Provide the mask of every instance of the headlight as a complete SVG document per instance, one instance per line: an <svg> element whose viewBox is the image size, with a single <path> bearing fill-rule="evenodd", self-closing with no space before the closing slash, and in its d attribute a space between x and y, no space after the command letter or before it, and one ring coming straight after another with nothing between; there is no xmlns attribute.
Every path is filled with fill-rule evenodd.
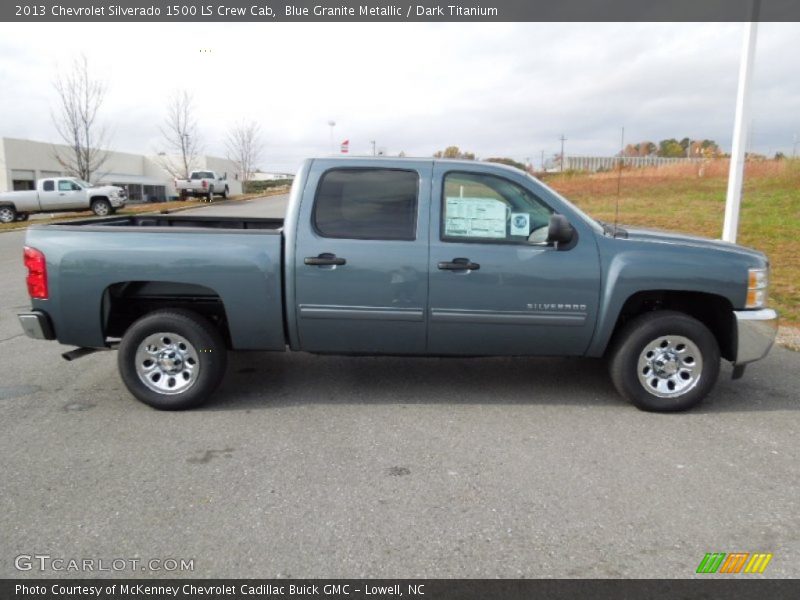
<svg viewBox="0 0 800 600"><path fill-rule="evenodd" d="M746 308L750 309L757 308L762 308L766 306L767 299L768 277L768 269L764 268L751 268L748 272L748 290L747 295Z"/></svg>

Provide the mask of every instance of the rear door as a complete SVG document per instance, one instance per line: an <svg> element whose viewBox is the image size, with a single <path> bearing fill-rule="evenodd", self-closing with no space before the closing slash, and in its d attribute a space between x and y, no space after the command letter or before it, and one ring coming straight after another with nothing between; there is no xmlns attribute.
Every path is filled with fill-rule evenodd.
<svg viewBox="0 0 800 600"><path fill-rule="evenodd" d="M303 194L298 221L293 271L295 278L295 312L301 350L315 352L385 354L423 354L426 346L426 307L428 291L428 216L432 161L383 161L377 166L375 161L323 161L315 161Z"/></svg>
<svg viewBox="0 0 800 600"><path fill-rule="evenodd" d="M54 209L58 206L59 194L57 190L57 179L46 179L41 181L40 188L38 193L39 203L42 210Z"/></svg>

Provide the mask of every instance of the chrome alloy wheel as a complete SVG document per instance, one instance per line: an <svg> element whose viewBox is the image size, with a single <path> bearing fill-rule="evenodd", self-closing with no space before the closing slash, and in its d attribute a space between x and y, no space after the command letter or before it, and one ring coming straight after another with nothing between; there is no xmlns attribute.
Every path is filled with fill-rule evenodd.
<svg viewBox="0 0 800 600"><path fill-rule="evenodd" d="M182 393L189 389L198 379L200 367L197 351L188 340L177 334L165 332L159 332L148 336L138 346L135 357L136 372L140 379L148 388L157 393L170 395Z"/></svg>
<svg viewBox="0 0 800 600"><path fill-rule="evenodd" d="M0 210L0 223L10 223L15 220L16 214L14 210L10 208L6 207L2 207Z"/></svg>
<svg viewBox="0 0 800 600"><path fill-rule="evenodd" d="M641 384L647 391L656 396L663 398L673 398L681 396L696 387L701 378L703 365L702 356L697 346L688 338L681 336L668 336L659 336L646 345L639 356L638 365L638 377Z"/></svg>

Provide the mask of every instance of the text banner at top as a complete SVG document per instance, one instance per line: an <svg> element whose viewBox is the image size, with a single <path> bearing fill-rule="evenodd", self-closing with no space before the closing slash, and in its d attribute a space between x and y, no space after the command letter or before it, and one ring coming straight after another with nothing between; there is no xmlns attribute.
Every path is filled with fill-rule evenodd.
<svg viewBox="0 0 800 600"><path fill-rule="evenodd" d="M800 0L523 0L439 1L419 0L412 2L378 0L282 1L225 0L217 1L143 0L42 0L26 2L0 3L0 21L11 22L310 22L616 22L740 22L751 21L784 22L800 21Z"/></svg>

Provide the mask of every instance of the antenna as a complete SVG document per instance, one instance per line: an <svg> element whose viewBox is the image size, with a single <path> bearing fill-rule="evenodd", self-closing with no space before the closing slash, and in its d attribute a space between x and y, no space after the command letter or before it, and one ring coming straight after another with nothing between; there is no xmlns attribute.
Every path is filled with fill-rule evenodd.
<svg viewBox="0 0 800 600"><path fill-rule="evenodd" d="M621 148L618 166L617 195L615 206L615 212L613 232L613 236L616 238L618 230L618 224L619 208L621 189L622 168L624 152L624 127L623 125L621 136Z"/></svg>

